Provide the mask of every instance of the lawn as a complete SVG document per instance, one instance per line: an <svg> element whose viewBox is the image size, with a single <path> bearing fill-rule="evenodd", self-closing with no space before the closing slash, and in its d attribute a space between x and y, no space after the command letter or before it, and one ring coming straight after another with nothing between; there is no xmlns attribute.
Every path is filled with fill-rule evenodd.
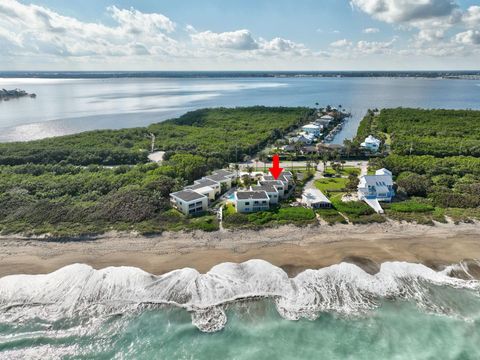
<svg viewBox="0 0 480 360"><path fill-rule="evenodd" d="M348 181L348 179L344 178L323 178L315 181L315 185L317 189L321 190L323 192L337 192L344 191Z"/></svg>
<svg viewBox="0 0 480 360"><path fill-rule="evenodd" d="M338 174L342 176L348 176L352 174L356 175L354 176L359 176L361 171L359 168L351 166L345 166L344 168L337 173L331 168L327 168L324 172L325 173L323 174L334 175Z"/></svg>

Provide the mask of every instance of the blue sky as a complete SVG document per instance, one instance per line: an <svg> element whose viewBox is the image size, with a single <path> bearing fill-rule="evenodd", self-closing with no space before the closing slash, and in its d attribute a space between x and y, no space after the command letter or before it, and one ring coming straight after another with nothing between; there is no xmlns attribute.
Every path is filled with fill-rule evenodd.
<svg viewBox="0 0 480 360"><path fill-rule="evenodd" d="M295 0L175 0L114 1L110 0L80 1L49 0L33 1L2 0L0 4L0 70L7 70L274 70L301 70L450 69L478 69L480 62L480 1L463 0Z"/></svg>

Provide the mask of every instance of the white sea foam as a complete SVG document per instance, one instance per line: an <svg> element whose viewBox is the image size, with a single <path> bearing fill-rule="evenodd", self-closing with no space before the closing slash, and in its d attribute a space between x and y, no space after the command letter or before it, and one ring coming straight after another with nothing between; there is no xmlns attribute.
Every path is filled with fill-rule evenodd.
<svg viewBox="0 0 480 360"><path fill-rule="evenodd" d="M437 303L429 297L431 285L470 289L478 293L480 289L480 282L476 280L463 280L451 277L445 272L437 272L423 265L399 262L383 263L378 274L370 275L356 265L344 263L317 270L306 270L292 279L281 269L261 260L251 260L241 264L225 263L215 266L206 274L187 268L156 276L132 267L112 267L96 270L87 265L75 264L46 275L14 275L0 279L0 322L18 321L36 317L53 320L85 314L103 315L127 311L143 306L170 304L184 308L192 313L192 322L202 331L217 331L223 328L228 320L224 308L231 302L261 297L273 298L282 317L293 320L303 317L313 319L321 312L329 311L344 314L357 314L373 309L385 298L397 298L413 300L420 306L432 311L447 313L451 310L445 304Z"/></svg>

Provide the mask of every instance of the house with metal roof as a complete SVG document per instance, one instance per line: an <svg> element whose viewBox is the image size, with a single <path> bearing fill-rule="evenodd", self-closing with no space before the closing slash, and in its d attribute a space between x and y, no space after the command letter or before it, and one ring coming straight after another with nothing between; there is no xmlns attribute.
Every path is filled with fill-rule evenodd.
<svg viewBox="0 0 480 360"><path fill-rule="evenodd" d="M371 135L369 135L360 145L360 147L373 152L377 152L379 150L381 143L381 141Z"/></svg>
<svg viewBox="0 0 480 360"><path fill-rule="evenodd" d="M302 197L302 203L307 206L311 208L317 209L320 208L329 208L333 207L331 202L320 190L316 189L307 189L303 192Z"/></svg>
<svg viewBox="0 0 480 360"><path fill-rule="evenodd" d="M393 178L392 173L388 170L384 168L376 171L375 175L367 175L360 177L360 181L358 185L358 199L364 201L378 213L383 213L384 211L378 202L390 202L395 195L395 192L393 186Z"/></svg>

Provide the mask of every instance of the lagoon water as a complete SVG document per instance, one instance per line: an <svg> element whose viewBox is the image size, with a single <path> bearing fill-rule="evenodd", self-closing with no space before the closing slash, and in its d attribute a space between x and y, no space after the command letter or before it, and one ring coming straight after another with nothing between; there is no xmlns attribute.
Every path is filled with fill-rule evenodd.
<svg viewBox="0 0 480 360"><path fill-rule="evenodd" d="M322 105L342 106L354 114L344 130L336 137L335 142L340 143L346 138L353 137L359 122L368 108L403 107L480 109L480 81L413 78L348 78L282 77L260 78L232 77L213 78L165 77L161 78L90 78L86 79L44 78L0 78L0 88L20 88L37 94L37 99L25 98L0 103L0 142L29 140L99 129L132 127L143 126L177 116L193 109L222 106L228 107L257 105L276 106L313 106L317 102Z"/></svg>

